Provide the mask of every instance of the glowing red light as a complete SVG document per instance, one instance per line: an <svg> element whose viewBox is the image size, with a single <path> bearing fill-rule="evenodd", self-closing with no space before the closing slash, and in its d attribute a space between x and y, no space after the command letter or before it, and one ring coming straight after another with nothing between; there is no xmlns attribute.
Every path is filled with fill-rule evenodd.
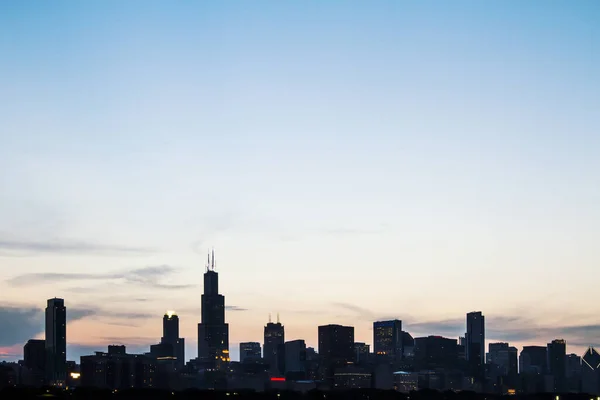
<svg viewBox="0 0 600 400"><path fill-rule="evenodd" d="M283 377L273 377L272 376L271 381L276 382L284 382L286 379Z"/></svg>

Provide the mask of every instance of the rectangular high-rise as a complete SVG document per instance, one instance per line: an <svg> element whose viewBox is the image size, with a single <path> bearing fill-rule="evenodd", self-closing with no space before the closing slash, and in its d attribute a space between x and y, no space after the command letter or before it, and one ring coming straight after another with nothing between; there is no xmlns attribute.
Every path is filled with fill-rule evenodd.
<svg viewBox="0 0 600 400"><path fill-rule="evenodd" d="M46 370L47 380L50 385L57 386L64 386L66 381L66 309L63 299L55 298L47 300L45 313L45 338L46 360Z"/></svg>
<svg viewBox="0 0 600 400"><path fill-rule="evenodd" d="M306 345L304 340L295 340L293 341L285 342L284 346L285 362L285 370L286 376L294 376L293 374L301 379L305 379L306 369Z"/></svg>
<svg viewBox="0 0 600 400"><path fill-rule="evenodd" d="M169 346L171 350L169 352L170 356L174 356L177 360L176 364L178 368L182 368L185 364L185 339L179 337L179 317L172 311L168 311L163 318L163 335L161 339L161 344Z"/></svg>
<svg viewBox="0 0 600 400"><path fill-rule="evenodd" d="M458 364L458 349L457 340L438 336L429 336L427 337L419 337L414 339L415 343L414 352L414 363L416 370L432 370L439 369L452 370L457 368Z"/></svg>
<svg viewBox="0 0 600 400"><path fill-rule="evenodd" d="M522 375L542 375L546 373L547 369L547 348L542 346L524 346L519 357L519 373Z"/></svg>
<svg viewBox="0 0 600 400"><path fill-rule="evenodd" d="M264 333L263 356L264 360L269 366L270 372L282 372L280 358L278 354L285 341L285 329L278 319L277 324L269 321L264 328Z"/></svg>
<svg viewBox="0 0 600 400"><path fill-rule="evenodd" d="M355 360L355 364L359 365L360 364L365 364L368 362L370 350L370 346L368 344L361 342L355 342L354 344Z"/></svg>
<svg viewBox="0 0 600 400"><path fill-rule="evenodd" d="M45 340L30 339L24 346L24 365L27 369L27 376L24 382L27 386L39 387L43 385L46 378L45 374L46 362L46 355Z"/></svg>
<svg viewBox="0 0 600 400"><path fill-rule="evenodd" d="M469 312L466 319L467 330L465 338L466 342L465 353L470 375L478 381L481 382L485 379L485 319L482 312Z"/></svg>
<svg viewBox="0 0 600 400"><path fill-rule="evenodd" d="M355 358L354 353L354 327L337 325L318 326L318 350L325 375L324 378L332 381L334 374L334 369L345 366L353 362Z"/></svg>
<svg viewBox="0 0 600 400"><path fill-rule="evenodd" d="M547 352L549 372L552 376L554 383L554 392L557 393L565 392L567 390L566 357L566 341L561 339L557 339L547 344Z"/></svg>
<svg viewBox="0 0 600 400"><path fill-rule="evenodd" d="M515 387L518 382L518 352L517 348L511 346L507 343L499 342L501 343L490 343L487 364L488 375L486 378L493 388L493 391L497 393L504 393L506 389Z"/></svg>
<svg viewBox="0 0 600 400"><path fill-rule="evenodd" d="M384 359L392 362L396 362L402 360L403 348L402 322L399 320L390 320L388 321L378 321L373 323L373 335L374 353L378 359Z"/></svg>

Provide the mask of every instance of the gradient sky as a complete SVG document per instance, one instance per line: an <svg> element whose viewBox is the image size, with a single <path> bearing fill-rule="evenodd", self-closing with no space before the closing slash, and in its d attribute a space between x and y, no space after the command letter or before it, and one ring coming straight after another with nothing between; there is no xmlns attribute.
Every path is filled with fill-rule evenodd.
<svg viewBox="0 0 600 400"><path fill-rule="evenodd" d="M318 323L354 324L357 340L372 342L372 320L397 316L414 336L437 334L455 337L465 332L465 312L481 309L487 317L487 339L539 345L562 336L579 355L588 344L600 345L600 304L597 300L600 261L600 1L532 1L178 1L0 1L0 303L0 354L7 358L21 357L23 342L41 334L46 298L65 297L70 321L68 326L69 360L117 342L139 350L160 339L162 313L171 308L180 314L189 357L195 356L206 249L215 248L222 293L226 296L232 355L240 341L262 341L262 330L270 312L281 314L288 339L302 338L315 347Z"/></svg>

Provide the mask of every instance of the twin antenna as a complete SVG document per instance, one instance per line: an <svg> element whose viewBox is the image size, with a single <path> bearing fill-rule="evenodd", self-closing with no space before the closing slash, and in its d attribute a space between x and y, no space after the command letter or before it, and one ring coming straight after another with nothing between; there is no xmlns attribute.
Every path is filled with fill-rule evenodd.
<svg viewBox="0 0 600 400"><path fill-rule="evenodd" d="M214 248L213 247L212 252L210 250L208 253L208 258L206 266L206 271L214 271L216 267L214 252Z"/></svg>
<svg viewBox="0 0 600 400"><path fill-rule="evenodd" d="M277 324L281 323L280 322L280 317L278 312L277 314ZM272 323L272 320L271 313L269 313L269 318L268 322L271 323Z"/></svg>

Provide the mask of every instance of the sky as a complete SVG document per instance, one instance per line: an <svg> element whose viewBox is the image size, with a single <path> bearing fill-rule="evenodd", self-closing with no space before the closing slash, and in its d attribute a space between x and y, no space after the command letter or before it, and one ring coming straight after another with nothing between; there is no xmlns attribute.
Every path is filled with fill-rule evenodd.
<svg viewBox="0 0 600 400"><path fill-rule="evenodd" d="M204 266L208 249L215 249L221 293L225 295L233 359L237 357L239 341L262 341L263 325L279 312L288 340L303 339L316 348L318 324L353 324L357 341L372 343L372 321L397 317L414 337L437 334L455 338L465 333L465 313L479 309L486 315L486 339L516 345L545 344L555 338L566 338L569 352L582 354L588 345L600 346L600 305L596 300L600 275L600 2L594 0L418 1L179 1L7 1L0 2L0 327L0 358L22 358L22 345L30 338L43 338L43 310L49 297L63 297L67 307L69 360L122 342L132 351L143 351L160 340L162 316L169 309L179 313L188 358L195 356Z"/></svg>

